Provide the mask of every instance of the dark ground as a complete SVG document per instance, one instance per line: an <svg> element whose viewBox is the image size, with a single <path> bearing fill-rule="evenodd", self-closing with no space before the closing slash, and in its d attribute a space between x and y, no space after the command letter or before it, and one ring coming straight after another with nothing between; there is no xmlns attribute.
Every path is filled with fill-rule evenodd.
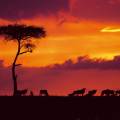
<svg viewBox="0 0 120 120"><path fill-rule="evenodd" d="M9 120L12 116L12 119L11 120L14 118L17 120L17 118L21 119L22 120L26 119L27 120L31 119L34 120L120 120L120 97L0 97L0 109L1 113L0 118L2 120L1 117L9 117Z"/></svg>

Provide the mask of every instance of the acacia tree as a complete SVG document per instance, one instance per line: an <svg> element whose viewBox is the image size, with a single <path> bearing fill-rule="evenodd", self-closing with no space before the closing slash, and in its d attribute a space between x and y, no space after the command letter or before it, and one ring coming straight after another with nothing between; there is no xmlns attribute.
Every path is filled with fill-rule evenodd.
<svg viewBox="0 0 120 120"><path fill-rule="evenodd" d="M17 93L16 93L18 89L17 84L17 80L16 67L21 65L22 64L17 64L17 60L19 56L24 54L27 53L31 53L35 47L35 45L32 40L32 38L37 38L41 38L46 36L46 33L43 27L29 26L21 24L12 24L14 25L10 24L12 25L0 26L0 36L2 36L6 39L5 40L9 41L13 41L17 43L17 50L16 55L13 62L12 67L12 71L13 85L14 89L13 93L14 97ZM40 39L36 39L38 40Z"/></svg>

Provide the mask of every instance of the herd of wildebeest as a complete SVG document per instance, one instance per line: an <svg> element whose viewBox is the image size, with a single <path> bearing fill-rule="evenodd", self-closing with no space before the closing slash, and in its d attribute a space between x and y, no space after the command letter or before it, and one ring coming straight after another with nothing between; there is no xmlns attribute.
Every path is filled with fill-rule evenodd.
<svg viewBox="0 0 120 120"><path fill-rule="evenodd" d="M66 96L72 97L75 96L99 96L97 93L97 90L91 90L87 92L86 93L86 88L81 89L77 90L76 90ZM116 90L106 89L104 90L102 90L100 96L116 96L120 96L120 90ZM35 96L33 92L34 91L30 91L28 95L28 90L26 89L23 90L17 90L17 96ZM42 90L44 89L40 90L38 97L39 96L53 96L48 93L48 90Z"/></svg>

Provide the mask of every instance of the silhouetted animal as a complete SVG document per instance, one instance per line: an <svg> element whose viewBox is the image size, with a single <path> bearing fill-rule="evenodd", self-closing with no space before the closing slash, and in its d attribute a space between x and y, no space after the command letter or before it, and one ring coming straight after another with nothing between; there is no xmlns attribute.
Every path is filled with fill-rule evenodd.
<svg viewBox="0 0 120 120"><path fill-rule="evenodd" d="M67 95L71 97L75 95L72 93Z"/></svg>
<svg viewBox="0 0 120 120"><path fill-rule="evenodd" d="M116 96L120 96L120 90L116 90L118 91L115 91Z"/></svg>
<svg viewBox="0 0 120 120"><path fill-rule="evenodd" d="M26 95L28 90L26 89L22 90L17 90L16 92L16 96L25 96Z"/></svg>
<svg viewBox="0 0 120 120"><path fill-rule="evenodd" d="M80 90L72 91L74 92L68 95L70 96L83 96L85 92L86 88L84 88Z"/></svg>
<svg viewBox="0 0 120 120"><path fill-rule="evenodd" d="M31 90L30 92L30 96L34 96L33 92Z"/></svg>
<svg viewBox="0 0 120 120"><path fill-rule="evenodd" d="M48 91L46 90L40 90L40 96L49 96Z"/></svg>
<svg viewBox="0 0 120 120"><path fill-rule="evenodd" d="M96 94L97 90L92 90L88 92L85 96L94 96Z"/></svg>
<svg viewBox="0 0 120 120"><path fill-rule="evenodd" d="M101 93L101 96L115 96L115 94L114 90L106 89L105 91L104 89Z"/></svg>

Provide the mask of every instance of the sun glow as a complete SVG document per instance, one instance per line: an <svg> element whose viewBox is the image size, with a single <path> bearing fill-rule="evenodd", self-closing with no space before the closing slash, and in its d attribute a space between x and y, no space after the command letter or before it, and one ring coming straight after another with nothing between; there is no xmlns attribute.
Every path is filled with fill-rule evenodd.
<svg viewBox="0 0 120 120"><path fill-rule="evenodd" d="M113 29L113 27L108 27L104 28L104 26L113 26L113 24L108 25L108 23L103 23L94 21L90 21L82 20L83 21L78 20L77 22L73 20L73 21L66 20L63 24L57 24L60 22L56 18L51 16L47 18L41 17L31 19L21 20L20 23L29 25L42 26L46 29L47 33L47 37L43 39L41 39L39 43L36 42L37 47L33 53L22 56L18 61L18 62L23 64L25 66L46 66L52 64L58 63L62 63L69 59L73 59L73 60L77 59L77 57L81 56L88 55L92 58L99 58L112 59L114 55L119 55L120 53L120 44L119 34L115 34L115 32L120 32L120 29ZM0 59L2 59L5 61L5 65L10 65L16 53L16 47L17 47L15 43L7 43L1 42L4 40L0 40ZM116 28L119 28L119 25L115 24ZM111 34L106 33L111 31ZM2 20L2 25L4 21L5 20ZM6 20L5 23L6 25ZM105 29L100 29L103 28Z"/></svg>
<svg viewBox="0 0 120 120"><path fill-rule="evenodd" d="M102 28L101 32L111 32L115 33L116 32L120 32L120 28L117 29L109 27L107 27L103 29Z"/></svg>

